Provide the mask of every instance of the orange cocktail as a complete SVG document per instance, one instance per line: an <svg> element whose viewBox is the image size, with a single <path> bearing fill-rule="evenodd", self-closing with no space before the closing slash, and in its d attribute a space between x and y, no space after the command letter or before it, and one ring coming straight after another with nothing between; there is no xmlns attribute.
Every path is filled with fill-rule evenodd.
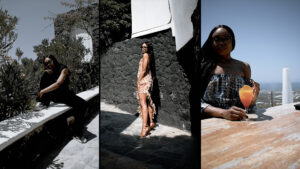
<svg viewBox="0 0 300 169"><path fill-rule="evenodd" d="M253 96L253 90L250 86L246 85L243 86L243 87L239 89L239 93L240 99L245 108L247 113L248 113L248 109L251 103Z"/></svg>

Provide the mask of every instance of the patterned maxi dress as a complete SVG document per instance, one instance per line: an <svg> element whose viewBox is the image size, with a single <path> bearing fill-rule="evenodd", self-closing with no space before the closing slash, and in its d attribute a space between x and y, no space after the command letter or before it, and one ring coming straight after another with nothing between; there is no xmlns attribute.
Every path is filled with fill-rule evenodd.
<svg viewBox="0 0 300 169"><path fill-rule="evenodd" d="M156 113L156 108L154 103L151 97L151 94L153 85L153 81L151 71L148 65L147 69L146 74L141 80L139 83L139 87L140 86L138 90L138 94L141 93L145 93L147 95L146 98L147 103L151 106L153 111L153 115L152 118L154 118L154 116ZM139 78L141 71L142 73L142 68L143 58L141 58L139 62L139 67L138 71L137 78ZM138 111L141 117L142 115L141 106L139 104ZM137 97L139 100L138 96L137 94Z"/></svg>

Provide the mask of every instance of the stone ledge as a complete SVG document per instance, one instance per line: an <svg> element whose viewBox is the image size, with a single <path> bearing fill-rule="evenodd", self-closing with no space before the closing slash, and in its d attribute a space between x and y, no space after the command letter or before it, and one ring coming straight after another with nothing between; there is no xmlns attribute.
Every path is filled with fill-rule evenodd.
<svg viewBox="0 0 300 169"><path fill-rule="evenodd" d="M64 104L59 104L53 103L55 104L50 104L50 106L46 109L36 112L29 112L25 114L21 114L17 116L11 118L0 122L0 151L12 144L21 138L29 134L33 131L37 129L47 122L63 114L72 108ZM93 88L78 94L76 95L86 100L87 101L93 98L99 94L99 86Z"/></svg>

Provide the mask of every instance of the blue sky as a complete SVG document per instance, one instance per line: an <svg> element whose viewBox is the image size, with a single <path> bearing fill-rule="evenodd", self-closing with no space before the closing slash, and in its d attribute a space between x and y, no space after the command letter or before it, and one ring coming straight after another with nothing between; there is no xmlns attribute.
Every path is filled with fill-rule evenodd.
<svg viewBox="0 0 300 169"><path fill-rule="evenodd" d="M60 4L61 0L0 0L0 6L3 10L7 10L10 15L18 17L19 19L18 23L16 27L16 32L18 33L18 37L14 44L14 48L8 54L14 58L18 58L15 55L15 50L18 46L24 52L22 57L33 58L34 60L37 56L33 51L33 46L41 44L41 41L46 38L50 40L54 37L54 27L50 20L45 20L44 17L49 16L56 16L56 14L64 13L70 10L70 8L65 7ZM64 0L64 2L73 2L73 0Z"/></svg>
<svg viewBox="0 0 300 169"><path fill-rule="evenodd" d="M217 25L224 24L232 28L236 37L236 46L231 56L236 59L244 61L250 64L252 72L252 78L260 83L269 82L281 82L282 78L282 68L286 67L290 68L291 82L300 82L300 12L300 1L296 0L253 0L249 1L243 0L201 0L201 45L205 42L211 30Z"/></svg>

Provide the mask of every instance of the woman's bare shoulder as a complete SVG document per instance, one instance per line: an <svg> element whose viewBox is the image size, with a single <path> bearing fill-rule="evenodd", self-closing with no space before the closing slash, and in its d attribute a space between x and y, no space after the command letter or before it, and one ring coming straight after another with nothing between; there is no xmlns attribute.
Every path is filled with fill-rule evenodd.
<svg viewBox="0 0 300 169"><path fill-rule="evenodd" d="M250 65L246 62L235 59L234 60L235 64L238 65L239 69L242 71L242 75L246 78L250 78L251 76L251 70Z"/></svg>
<svg viewBox="0 0 300 169"><path fill-rule="evenodd" d="M143 56L143 58L149 58L149 54L148 53L144 53Z"/></svg>
<svg viewBox="0 0 300 169"><path fill-rule="evenodd" d="M250 68L250 65L246 62L235 59L232 60L235 62L235 63L240 65L246 68Z"/></svg>

